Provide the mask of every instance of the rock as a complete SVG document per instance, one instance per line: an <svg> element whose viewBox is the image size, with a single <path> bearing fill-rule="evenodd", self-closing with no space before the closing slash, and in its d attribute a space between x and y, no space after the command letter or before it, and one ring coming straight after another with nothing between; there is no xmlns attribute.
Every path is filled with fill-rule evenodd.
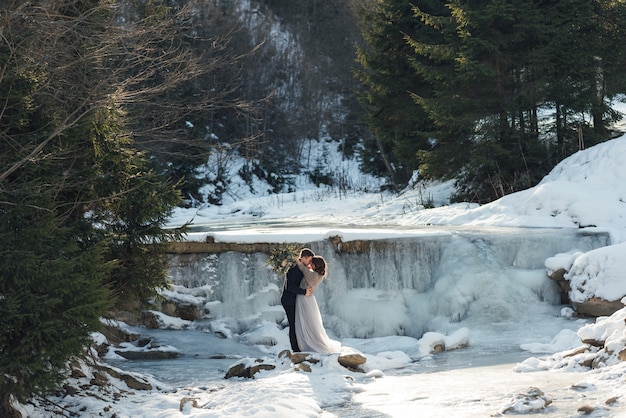
<svg viewBox="0 0 626 418"><path fill-rule="evenodd" d="M115 350L115 353L127 359L132 360L160 360L176 358L180 357L180 353L175 351L153 350L143 350L139 351L135 350Z"/></svg>
<svg viewBox="0 0 626 418"><path fill-rule="evenodd" d="M93 378L91 379L90 384L92 385L104 387L108 384L108 380L105 375L99 372L94 372Z"/></svg>
<svg viewBox="0 0 626 418"><path fill-rule="evenodd" d="M142 311L141 314L141 323L149 329L158 329L159 327L159 320L158 318L153 312L149 311Z"/></svg>
<svg viewBox="0 0 626 418"><path fill-rule="evenodd" d="M604 346L605 341L604 340L588 339L582 339L581 341L585 344L587 344L594 347L598 347L603 348Z"/></svg>
<svg viewBox="0 0 626 418"><path fill-rule="evenodd" d="M626 348L624 348L618 353L617 358L622 361L626 361Z"/></svg>
<svg viewBox="0 0 626 418"><path fill-rule="evenodd" d="M600 351L593 359L591 363L591 368L596 369L606 366L606 362L608 358L608 354L604 351Z"/></svg>
<svg viewBox="0 0 626 418"><path fill-rule="evenodd" d="M578 363L583 367L590 368L594 368L594 358L588 358Z"/></svg>
<svg viewBox="0 0 626 418"><path fill-rule="evenodd" d="M249 377L249 373L247 372L246 371L246 367L243 363L239 363L230 367L226 374L224 378L228 379L232 377Z"/></svg>
<svg viewBox="0 0 626 418"><path fill-rule="evenodd" d="M501 414L505 414L509 413L516 414L540 413L548 406L552 403L552 398L536 387L530 387L527 392L515 395L508 404L503 407L499 412Z"/></svg>
<svg viewBox="0 0 626 418"><path fill-rule="evenodd" d="M119 328L115 326L104 324L102 327L101 332L106 338L108 342L114 345L117 345L123 342L134 342L139 338L139 334L130 333Z"/></svg>
<svg viewBox="0 0 626 418"><path fill-rule="evenodd" d="M348 369L354 371L361 371L359 366L366 362L366 358L359 354L348 354L346 355L340 355L338 358L339 365L340 364Z"/></svg>
<svg viewBox="0 0 626 418"><path fill-rule="evenodd" d="M573 306L577 313L581 315L593 317L606 316L610 316L617 311L625 307L620 300L612 301L607 301L597 297L594 297L584 302L573 302Z"/></svg>
<svg viewBox="0 0 626 418"><path fill-rule="evenodd" d="M292 363L297 364L307 361L316 365L319 361L320 360L311 356L311 353L297 352L299 353L292 353L290 356Z"/></svg>
<svg viewBox="0 0 626 418"><path fill-rule="evenodd" d="M295 372L296 371L310 372L312 371L311 366L310 364L306 362L303 362L298 364L294 367Z"/></svg>
<svg viewBox="0 0 626 418"><path fill-rule="evenodd" d="M304 353L298 352L300 353L291 353L289 357L290 358L292 363L297 364L301 363L307 359L309 355L308 353Z"/></svg>
<svg viewBox="0 0 626 418"><path fill-rule="evenodd" d="M250 367L249 372L249 377L253 377L253 375L262 370L271 370L275 369L275 365L262 363L254 366Z"/></svg>
<svg viewBox="0 0 626 418"><path fill-rule="evenodd" d="M568 272L562 268L552 272L548 277L553 280L558 284L559 288L559 292L561 299L561 304L570 304L569 292L571 289L569 280L565 280L564 275Z"/></svg>
<svg viewBox="0 0 626 418"><path fill-rule="evenodd" d="M65 394L68 396L74 396L77 392L78 394L78 389L66 383L66 384L63 385L63 389L65 390Z"/></svg>
<svg viewBox="0 0 626 418"><path fill-rule="evenodd" d="M320 361L318 358L312 357L312 353L302 352L291 353L289 350L283 350L278 354L278 358L289 358L293 364L299 364L307 360L309 363L316 364Z"/></svg>
<svg viewBox="0 0 626 418"><path fill-rule="evenodd" d="M567 271L563 268L554 271L549 275L550 279L554 280L558 282L565 281L564 276ZM569 289L569 283L570 282L566 281L568 283L567 286Z"/></svg>
<svg viewBox="0 0 626 418"><path fill-rule="evenodd" d="M182 398L179 404L179 409L182 413L188 403L192 403L191 404L192 407L196 408L198 407L197 398L186 397Z"/></svg>
<svg viewBox="0 0 626 418"><path fill-rule="evenodd" d="M275 365L262 362L264 361L260 359L254 360L257 364L250 366L246 366L246 363L249 362L249 359L242 362L238 363L230 367L224 378L227 379L234 377L253 378L254 374L255 374L262 370L271 370L275 368Z"/></svg>
<svg viewBox="0 0 626 418"><path fill-rule="evenodd" d="M580 407L579 407L577 411L578 412L583 414L584 415L589 415L593 413L595 409L595 408L589 405L584 405Z"/></svg>
<svg viewBox="0 0 626 418"><path fill-rule="evenodd" d="M565 353L563 356L565 358L572 357L589 351L588 347L582 346Z"/></svg>
<svg viewBox="0 0 626 418"><path fill-rule="evenodd" d="M99 365L98 368L104 371L113 377L124 381L129 388L139 390L152 390L152 385L145 381L140 380L139 378L127 373L118 371L110 367L102 365Z"/></svg>
<svg viewBox="0 0 626 418"><path fill-rule="evenodd" d="M112 325L104 324L100 331L106 338L106 342L99 344L92 345L100 357L104 356L108 351L110 345L118 345L123 342L133 342L138 338L138 334L130 333Z"/></svg>
<svg viewBox="0 0 626 418"><path fill-rule="evenodd" d="M135 344L137 347L144 347L151 343L153 341L149 338L142 338L138 340L137 341Z"/></svg>
<svg viewBox="0 0 626 418"><path fill-rule="evenodd" d="M200 311L197 305L189 303L179 301L175 300L167 300L161 304L161 311L166 315L192 321L199 320L201 316Z"/></svg>
<svg viewBox="0 0 626 418"><path fill-rule="evenodd" d="M228 357L227 355L223 354L217 354L209 356L210 359L227 359Z"/></svg>
<svg viewBox="0 0 626 418"><path fill-rule="evenodd" d="M86 377L86 374L80 368L76 366L72 366L71 370L70 377L77 379L84 378Z"/></svg>
<svg viewBox="0 0 626 418"><path fill-rule="evenodd" d="M131 389L140 390L152 390L152 385L144 381L142 381L129 374L122 374L120 377L121 380L125 382L127 386Z"/></svg>

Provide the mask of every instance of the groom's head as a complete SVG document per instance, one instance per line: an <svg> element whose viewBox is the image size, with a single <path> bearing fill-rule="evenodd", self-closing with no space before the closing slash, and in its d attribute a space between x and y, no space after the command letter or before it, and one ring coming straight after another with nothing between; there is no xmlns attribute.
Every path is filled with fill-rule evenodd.
<svg viewBox="0 0 626 418"><path fill-rule="evenodd" d="M309 265L311 262L315 254L308 248L305 248L300 251L300 255L299 257L305 265Z"/></svg>

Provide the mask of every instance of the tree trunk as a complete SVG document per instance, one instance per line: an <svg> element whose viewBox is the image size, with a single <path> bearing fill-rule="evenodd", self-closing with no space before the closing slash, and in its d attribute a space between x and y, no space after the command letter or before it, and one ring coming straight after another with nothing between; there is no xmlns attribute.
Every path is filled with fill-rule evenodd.
<svg viewBox="0 0 626 418"><path fill-rule="evenodd" d="M11 394L0 394L0 417L7 418L23 418L20 412L13 408L11 404Z"/></svg>
<svg viewBox="0 0 626 418"><path fill-rule="evenodd" d="M382 159L389 174L390 179L392 183L394 191L397 191L397 187L396 178L395 172L385 152L383 143L378 135L374 134L375 139Z"/></svg>

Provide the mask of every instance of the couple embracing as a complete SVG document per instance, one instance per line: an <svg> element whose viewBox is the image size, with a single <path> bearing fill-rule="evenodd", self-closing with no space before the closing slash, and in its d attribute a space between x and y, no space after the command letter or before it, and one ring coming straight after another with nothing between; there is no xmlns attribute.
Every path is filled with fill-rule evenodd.
<svg viewBox="0 0 626 418"><path fill-rule="evenodd" d="M326 263L322 256L317 256L309 249L305 247L300 253L295 266L291 267L286 273L281 302L285 310L289 325L289 335L291 347L294 352L304 351L325 354L338 353L341 348L340 343L329 338L324 328L321 315L314 294L315 290L326 276Z"/></svg>

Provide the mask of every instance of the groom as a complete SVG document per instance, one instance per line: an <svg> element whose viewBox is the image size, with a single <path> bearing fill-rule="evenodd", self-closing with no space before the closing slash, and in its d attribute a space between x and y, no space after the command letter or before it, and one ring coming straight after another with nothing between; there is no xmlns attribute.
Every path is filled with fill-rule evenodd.
<svg viewBox="0 0 626 418"><path fill-rule="evenodd" d="M289 326L289 336L291 347L293 352L300 352L297 342L295 328L296 295L300 294L310 296L312 290L301 288L300 284L304 276L302 272L297 265L293 265L286 273L284 282L283 291L281 298L281 303L286 313ZM306 265L311 264L314 254L309 248L305 248L300 251L299 259Z"/></svg>

